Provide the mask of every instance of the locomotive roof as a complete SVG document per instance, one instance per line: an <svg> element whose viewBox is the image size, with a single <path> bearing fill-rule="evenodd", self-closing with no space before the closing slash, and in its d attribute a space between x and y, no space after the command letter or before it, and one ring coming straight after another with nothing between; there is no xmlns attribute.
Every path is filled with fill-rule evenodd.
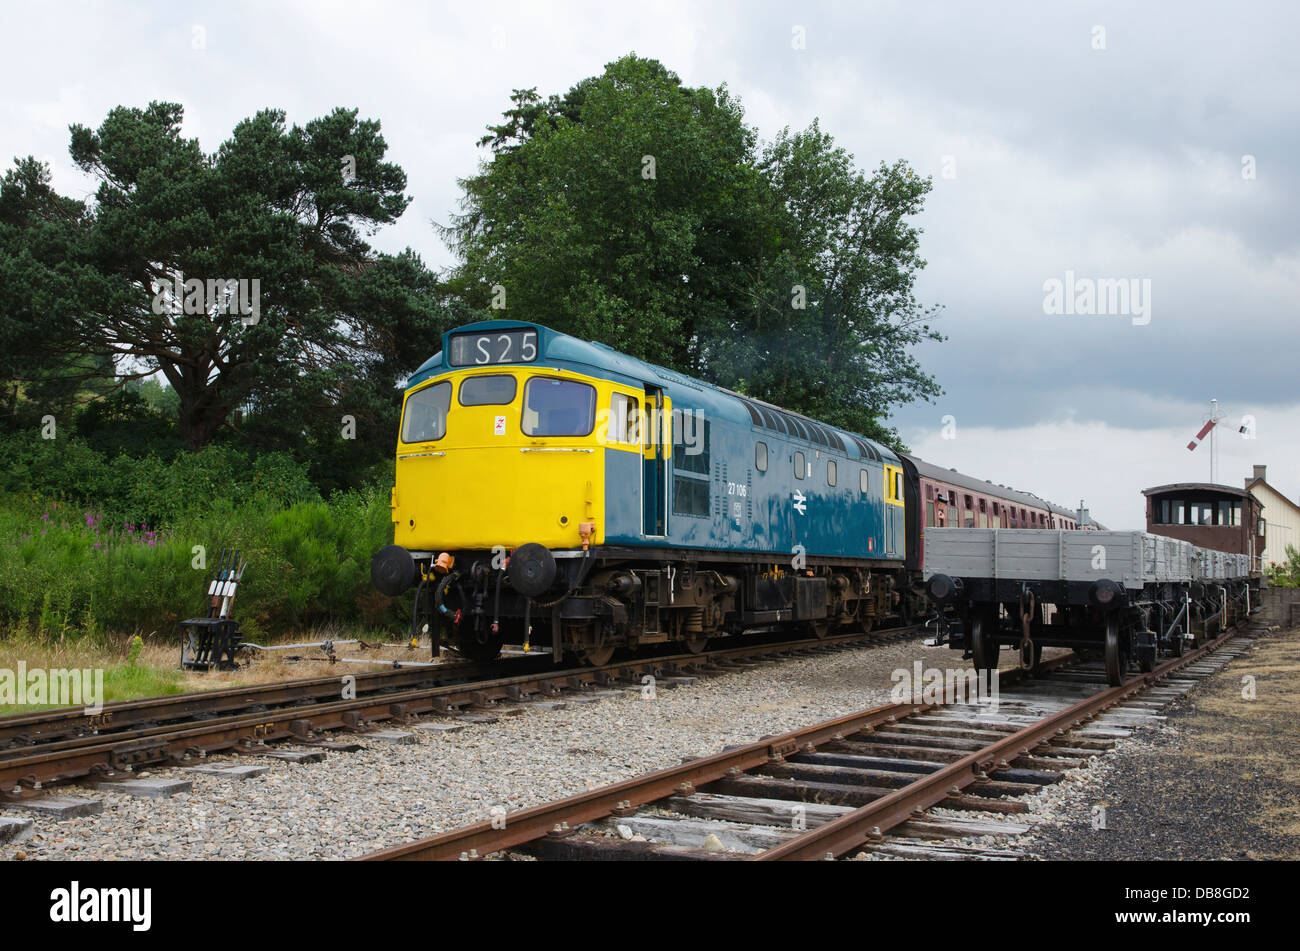
<svg viewBox="0 0 1300 951"><path fill-rule="evenodd" d="M603 343L583 340L528 321L487 320L458 327L444 334L444 348L423 364L409 379L408 388L451 369L446 360L451 334L530 328L539 331L539 359L535 365L568 368L578 367L596 369L604 376L631 386L659 383L692 390L691 402L715 418L743 425L754 425L748 403L797 419L807 428L817 427L825 434L835 434L841 442L840 446L822 445L814 440L774 430L773 435L792 440L807 442L814 447L841 451L850 458L872 459L897 463L897 456L888 447L862 436L776 406L638 359L622 353ZM516 369L528 364L502 364Z"/></svg>

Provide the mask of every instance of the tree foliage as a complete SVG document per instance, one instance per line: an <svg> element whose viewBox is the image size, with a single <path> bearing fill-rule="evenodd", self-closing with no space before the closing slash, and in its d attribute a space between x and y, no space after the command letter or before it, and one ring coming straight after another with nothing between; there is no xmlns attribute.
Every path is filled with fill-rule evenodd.
<svg viewBox="0 0 1300 951"><path fill-rule="evenodd" d="M659 62L628 55L561 95L542 99L535 89L516 90L502 120L479 142L492 152L475 175L462 181L462 210L443 231L461 259L448 284L470 307L486 309L504 288L506 311L896 444L897 434L881 424L892 406L941 392L911 353L917 342L944 339L930 326L937 308L925 309L915 300L914 281L925 263L919 254L920 230L913 224L932 185L900 161L865 175L815 122L804 133L785 130L763 148L728 89L689 88Z"/></svg>
<svg viewBox="0 0 1300 951"><path fill-rule="evenodd" d="M279 445L299 443L312 424L332 420L335 443L343 414L391 443L398 378L422 361L446 322L435 279L411 250L396 256L373 253L364 238L400 215L409 203L404 172L383 158L387 148L376 121L359 119L355 110L338 109L301 127L287 125L283 111L266 110L240 123L213 155L181 135L182 107L158 101L143 109L116 107L97 129L72 126L70 152L77 166L100 182L92 201L76 202L52 191L48 170L33 159L20 160L0 184L0 342L12 342L21 359L0 367L0 375L26 382L25 368L59 367L67 375L78 360L94 360L94 376L109 371L117 384L161 373L176 396L179 434L194 449L210 443L222 430L256 418L243 437L256 445L260 437Z"/></svg>

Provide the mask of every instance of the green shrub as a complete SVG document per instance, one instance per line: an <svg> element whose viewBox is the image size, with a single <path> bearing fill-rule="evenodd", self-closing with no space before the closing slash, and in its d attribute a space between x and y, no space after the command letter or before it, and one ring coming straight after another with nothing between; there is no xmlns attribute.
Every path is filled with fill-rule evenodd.
<svg viewBox="0 0 1300 951"><path fill-rule="evenodd" d="M369 582L369 560L374 551L392 541L387 486L337 493L328 501L320 499L291 458L272 454L247 462L240 453L216 447L162 464L153 457L94 462L73 439L63 447L75 464L87 465L81 486L65 479L74 469L58 464L56 455L29 449L28 463L45 458L51 465L38 490L0 496L0 624L48 640L74 636L96 640L139 631L175 638L177 621L205 613L206 584L216 571L221 550L239 550L248 567L233 610L249 637L289 632L313 625L334 623L402 626L402 606L376 595ZM101 488L117 508L90 506L85 502L92 488ZM148 520L117 515L123 511L153 513ZM76 497L78 502L49 497L57 493ZM135 474L130 485L121 481L128 470Z"/></svg>

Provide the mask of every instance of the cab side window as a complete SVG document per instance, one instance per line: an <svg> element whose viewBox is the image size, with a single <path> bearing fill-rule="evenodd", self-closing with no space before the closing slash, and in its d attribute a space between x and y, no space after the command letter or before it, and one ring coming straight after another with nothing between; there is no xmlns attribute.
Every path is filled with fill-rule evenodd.
<svg viewBox="0 0 1300 951"><path fill-rule="evenodd" d="M610 441L632 445L639 445L641 440L639 402L635 397L615 392L612 396L608 432Z"/></svg>

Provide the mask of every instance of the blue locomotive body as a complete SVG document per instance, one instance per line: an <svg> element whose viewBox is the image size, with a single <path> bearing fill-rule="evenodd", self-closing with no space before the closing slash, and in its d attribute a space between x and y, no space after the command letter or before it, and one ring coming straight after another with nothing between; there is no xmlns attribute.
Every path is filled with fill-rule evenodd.
<svg viewBox="0 0 1300 951"><path fill-rule="evenodd" d="M906 552L900 458L888 448L870 440L628 356L601 344L587 342L537 325L514 321L487 321L460 328L454 333L482 334L525 328L538 332L538 356L529 368L565 370L662 395L670 411L671 450L659 465L615 448L603 447L605 485L603 535L604 544L643 548L684 548L771 555L785 563L800 549L809 556L902 562ZM447 347L412 375L410 388L453 369L444 357ZM662 509L658 520L647 512L656 506Z"/></svg>

